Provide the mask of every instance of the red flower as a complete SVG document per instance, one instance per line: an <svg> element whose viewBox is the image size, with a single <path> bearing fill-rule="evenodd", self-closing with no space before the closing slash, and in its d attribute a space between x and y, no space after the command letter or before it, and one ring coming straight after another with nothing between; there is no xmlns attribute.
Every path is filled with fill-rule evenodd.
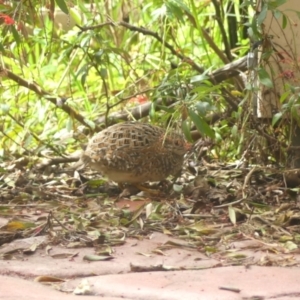
<svg viewBox="0 0 300 300"><path fill-rule="evenodd" d="M148 101L148 97L144 94L139 94L141 95L137 95L137 96L130 99L129 102L131 103L142 104Z"/></svg>
<svg viewBox="0 0 300 300"><path fill-rule="evenodd" d="M290 79L296 78L295 77L295 75L293 71L291 70L287 70L283 71L280 75L281 78Z"/></svg>
<svg viewBox="0 0 300 300"><path fill-rule="evenodd" d="M15 23L15 22L10 16L0 13L0 19L4 19L3 20L6 25L11 25Z"/></svg>

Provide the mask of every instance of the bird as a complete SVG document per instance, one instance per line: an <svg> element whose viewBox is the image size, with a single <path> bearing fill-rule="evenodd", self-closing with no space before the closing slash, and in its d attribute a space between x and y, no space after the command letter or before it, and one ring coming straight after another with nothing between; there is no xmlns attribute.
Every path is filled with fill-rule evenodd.
<svg viewBox="0 0 300 300"><path fill-rule="evenodd" d="M113 125L95 134L89 141L86 149L81 156L79 165L88 166L94 170L99 171L109 179L117 183L121 188L126 184L131 184L141 188L141 184L148 182L162 181L170 175L175 176L179 175L181 171L185 155L191 148L191 144L186 141L183 135L163 128L146 123L133 121L129 121Z"/></svg>

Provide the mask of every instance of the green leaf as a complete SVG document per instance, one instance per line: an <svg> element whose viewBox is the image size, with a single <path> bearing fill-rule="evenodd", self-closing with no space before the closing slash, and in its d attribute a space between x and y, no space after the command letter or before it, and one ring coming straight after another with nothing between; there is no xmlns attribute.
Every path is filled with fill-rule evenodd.
<svg viewBox="0 0 300 300"><path fill-rule="evenodd" d="M268 2L268 6L270 10L273 10L282 5L286 3L288 1L286 0L273 0L275 1L270 1Z"/></svg>
<svg viewBox="0 0 300 300"><path fill-rule="evenodd" d="M206 75L209 71L210 68L208 68L207 72L206 72L202 74L191 77L191 78L190 82L193 83L197 83L208 79L209 77L210 76Z"/></svg>
<svg viewBox="0 0 300 300"><path fill-rule="evenodd" d="M195 125L199 131L199 132L208 136L211 138L214 138L215 134L213 130L210 127L204 120L204 119L193 111L191 110L189 110L189 115Z"/></svg>
<svg viewBox="0 0 300 300"><path fill-rule="evenodd" d="M14 39L17 44L17 45L21 45L20 44L21 41L20 36L18 32L14 26L9 27L11 28L11 31L13 35Z"/></svg>
<svg viewBox="0 0 300 300"><path fill-rule="evenodd" d="M260 25L263 23L267 15L268 7L266 4L264 4L262 9L257 18L257 24Z"/></svg>
<svg viewBox="0 0 300 300"><path fill-rule="evenodd" d="M273 13L274 17L278 20L281 16L283 16L281 11L277 10L274 10Z"/></svg>
<svg viewBox="0 0 300 300"><path fill-rule="evenodd" d="M258 28L257 19L254 17L252 20L251 26L248 30L248 34L252 39L256 40L260 40L260 37L261 35L259 31L260 29Z"/></svg>
<svg viewBox="0 0 300 300"><path fill-rule="evenodd" d="M190 127L187 121L188 120L184 120L183 122L182 120L182 126L181 124L183 132L188 141L192 141L192 139L190 131Z"/></svg>
<svg viewBox="0 0 300 300"><path fill-rule="evenodd" d="M280 103L283 103L291 93L291 91L287 91L281 95L280 99Z"/></svg>
<svg viewBox="0 0 300 300"><path fill-rule="evenodd" d="M101 68L100 71L100 76L103 78L107 79L108 77L108 72L106 68Z"/></svg>
<svg viewBox="0 0 300 300"><path fill-rule="evenodd" d="M287 25L287 19L285 15L282 15L282 29L285 29Z"/></svg>
<svg viewBox="0 0 300 300"><path fill-rule="evenodd" d="M237 137L238 135L238 129L237 125L233 125L231 131L231 133L233 137Z"/></svg>
<svg viewBox="0 0 300 300"><path fill-rule="evenodd" d="M71 17L72 17L76 24L82 26L83 24L83 20L82 20L83 18L79 11L77 10L79 9L74 8L70 8L69 11Z"/></svg>
<svg viewBox="0 0 300 300"><path fill-rule="evenodd" d="M55 1L58 6L65 14L69 14L69 11L67 6L64 0L55 0Z"/></svg>
<svg viewBox="0 0 300 300"><path fill-rule="evenodd" d="M272 126L274 126L282 117L283 113L282 112L278 112L280 113L277 113L273 116L272 121Z"/></svg>
<svg viewBox="0 0 300 300"><path fill-rule="evenodd" d="M183 12L181 8L175 3L170 2L166 2L165 4L167 8L167 15L173 15L178 21L182 22L184 21L183 16Z"/></svg>
<svg viewBox="0 0 300 300"><path fill-rule="evenodd" d="M69 118L66 123L66 128L68 132L71 132L74 127L73 128L74 124L73 119L71 118Z"/></svg>
<svg viewBox="0 0 300 300"><path fill-rule="evenodd" d="M191 15L192 15L192 13L189 8L183 1L177 0L173 0L174 3L177 3L175 4L187 13Z"/></svg>
<svg viewBox="0 0 300 300"><path fill-rule="evenodd" d="M273 83L265 69L260 68L258 71L259 81L259 82L267 87L272 88L273 88Z"/></svg>
<svg viewBox="0 0 300 300"><path fill-rule="evenodd" d="M201 116L205 116L209 111L212 111L216 108L209 103L210 102L202 101L198 101L195 106L196 109Z"/></svg>

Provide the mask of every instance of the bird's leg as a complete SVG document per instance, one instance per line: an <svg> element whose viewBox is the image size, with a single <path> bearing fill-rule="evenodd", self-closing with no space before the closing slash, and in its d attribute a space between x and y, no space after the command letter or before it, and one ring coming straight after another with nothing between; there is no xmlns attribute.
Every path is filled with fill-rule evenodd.
<svg viewBox="0 0 300 300"><path fill-rule="evenodd" d="M155 189L148 188L140 184L134 184L134 186L138 188L140 190L153 195L157 195L161 193L160 192L159 190L153 190Z"/></svg>
<svg viewBox="0 0 300 300"><path fill-rule="evenodd" d="M138 190L143 191L149 194L156 195L158 195L160 192L161 191L149 188L146 187L141 184L136 183L132 183L131 186L138 189ZM122 183L118 183L118 186L122 192L125 190L126 186Z"/></svg>

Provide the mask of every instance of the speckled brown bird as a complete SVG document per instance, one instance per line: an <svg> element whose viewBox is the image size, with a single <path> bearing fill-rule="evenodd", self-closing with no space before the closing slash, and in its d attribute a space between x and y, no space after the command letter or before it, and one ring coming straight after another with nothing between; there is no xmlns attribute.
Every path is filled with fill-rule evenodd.
<svg viewBox="0 0 300 300"><path fill-rule="evenodd" d="M181 170L183 163L185 153L191 148L191 144L187 143L182 135L174 132L167 131L159 127L144 123L138 122L126 122L111 126L94 135L90 140L86 149L83 153L81 159L81 163L99 171L113 181L121 185L124 183L139 184L149 181L160 181L171 175L176 176Z"/></svg>

